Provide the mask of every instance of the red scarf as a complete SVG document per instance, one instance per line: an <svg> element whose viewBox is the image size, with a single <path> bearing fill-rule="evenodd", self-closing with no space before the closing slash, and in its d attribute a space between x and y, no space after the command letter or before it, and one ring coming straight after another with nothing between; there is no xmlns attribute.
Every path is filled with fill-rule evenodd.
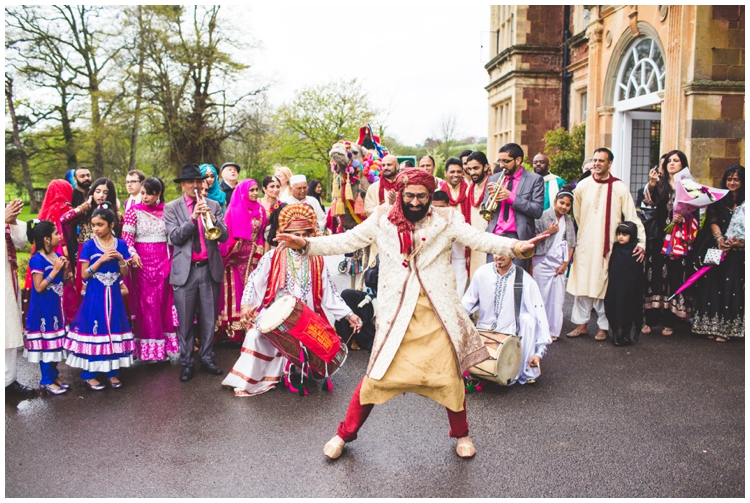
<svg viewBox="0 0 750 503"><path fill-rule="evenodd" d="M447 181L442 182L439 190L446 192L449 198L449 206L454 207L460 205L461 212L464 218L466 223L471 224L471 205L467 193L469 185L462 176L458 198L454 200L451 191L450 187ZM465 247L466 268L468 273L470 270L470 266L471 248Z"/></svg>
<svg viewBox="0 0 750 503"><path fill-rule="evenodd" d="M394 177L394 181L389 181L384 177L379 178L379 204L383 204L385 201L385 190L397 190L397 185Z"/></svg>
<svg viewBox="0 0 750 503"><path fill-rule="evenodd" d="M605 222L604 245L603 256L606 258L610 250L611 207L612 201L612 197L613 183L620 180L611 175L605 180L600 180L594 174L590 177L597 183L604 184L608 184Z"/></svg>
<svg viewBox="0 0 750 503"><path fill-rule="evenodd" d="M405 255L411 254L412 249L412 243L411 234L414 229L414 224L407 219L403 213L401 198L392 205L388 215L388 220L397 227L400 244L400 252ZM436 186L434 176L430 175L427 171L419 168L408 168L401 171L396 179L396 189L399 193L403 193L404 187L408 185L423 185L427 190L430 196L434 193ZM406 268L406 262L404 264Z"/></svg>
<svg viewBox="0 0 750 503"><path fill-rule="evenodd" d="M487 183L489 178L486 174L482 184L482 192L480 197L476 201L474 198L475 188L476 184L474 182L470 185L470 189L468 195L470 205L475 208L479 207L483 200L485 195Z"/></svg>
<svg viewBox="0 0 750 503"><path fill-rule="evenodd" d="M5 236L8 259L10 263L11 274L12 278L11 278L16 298L18 295L19 284L17 273L18 267L16 250L11 237L11 229L9 224L6 224L5 229Z"/></svg>
<svg viewBox="0 0 750 503"><path fill-rule="evenodd" d="M285 250L280 251L275 248L266 292L261 307L261 309L270 305L275 299L278 291L286 287L287 265L287 254ZM327 319L322 307L323 288L322 281L322 273L324 265L322 256L312 256L307 258L310 268L310 279L313 283L311 291L313 299L314 311L325 319ZM303 303L306 303L306 299L301 299Z"/></svg>

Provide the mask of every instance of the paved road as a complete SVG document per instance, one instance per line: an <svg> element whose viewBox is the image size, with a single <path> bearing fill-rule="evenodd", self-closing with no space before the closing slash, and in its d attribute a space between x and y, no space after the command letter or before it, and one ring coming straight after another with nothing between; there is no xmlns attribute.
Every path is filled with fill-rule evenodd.
<svg viewBox="0 0 750 503"><path fill-rule="evenodd" d="M456 457L444 409L425 398L405 394L375 408L359 437L336 463L325 459L321 450L344 415L352 391L366 369L368 354L355 351L334 379L334 393L314 389L304 399L281 388L254 398L236 398L220 385L221 379L201 372L189 383L178 382L179 364L161 363L122 370L123 389L94 393L83 388L74 369L61 365L61 376L73 383L72 393L56 397L43 396L19 402L5 399L5 467L6 497L602 497L743 497L745 493L745 376L744 341L721 344L691 335L686 326L680 326L673 336L645 335L638 344L624 349L588 338L562 339L552 345L543 364L544 375L537 384L507 388L490 386L468 398L469 423L478 454L472 461ZM239 354L237 347L216 347L217 361L227 372ZM21 361L19 379L27 384L38 380L39 368ZM349 281L338 276L339 286Z"/></svg>

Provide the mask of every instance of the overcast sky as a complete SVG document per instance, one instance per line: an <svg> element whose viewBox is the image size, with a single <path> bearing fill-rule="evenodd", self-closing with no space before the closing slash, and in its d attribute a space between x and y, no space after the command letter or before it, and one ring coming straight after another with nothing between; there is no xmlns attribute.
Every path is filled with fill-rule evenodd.
<svg viewBox="0 0 750 503"><path fill-rule="evenodd" d="M246 51L256 75L271 82L268 99L274 106L291 99L296 91L307 85L357 77L362 83L375 107L386 112L383 117L388 134L405 144L416 144L437 133L442 117L453 114L458 118L459 137L487 135L487 91L488 75L484 68L486 57L482 58L481 43L488 38L490 6L485 4L442 6L434 2L419 4L368 2L345 6L327 5L316 2L300 3L256 2L243 6L227 6L225 14L231 14L235 38L258 47Z"/></svg>

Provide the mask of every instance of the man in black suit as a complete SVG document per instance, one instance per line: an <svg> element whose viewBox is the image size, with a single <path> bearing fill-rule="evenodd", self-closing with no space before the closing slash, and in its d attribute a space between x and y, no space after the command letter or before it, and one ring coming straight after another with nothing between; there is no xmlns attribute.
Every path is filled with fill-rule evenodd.
<svg viewBox="0 0 750 503"><path fill-rule="evenodd" d="M179 321L178 334L180 347L181 381L187 381L193 378L195 358L193 354L194 341L193 322L197 312L199 321L201 369L213 375L222 375L222 370L214 363L213 342L215 321L217 317L220 286L223 279L223 265L217 242L226 242L228 235L220 205L212 200L196 197L204 178L197 164L189 164L182 167L181 176L173 181L181 184L183 196L165 205L164 218L169 239L174 248L171 264L170 281L174 291L174 299ZM209 239L204 228L205 219L209 219L220 232L218 239Z"/></svg>
<svg viewBox="0 0 750 503"><path fill-rule="evenodd" d="M542 216L544 203L544 179L536 173L524 169L522 165L524 157L524 151L518 144L510 143L500 148L498 161L505 170L505 176L496 199L498 203L492 218L485 231L500 235L527 241L535 236L535 230L534 221ZM482 207L486 207L495 195L495 191L502 173L496 173L489 178L487 189ZM514 259L514 263L529 272L532 259ZM488 262L493 261L493 255L488 255Z"/></svg>

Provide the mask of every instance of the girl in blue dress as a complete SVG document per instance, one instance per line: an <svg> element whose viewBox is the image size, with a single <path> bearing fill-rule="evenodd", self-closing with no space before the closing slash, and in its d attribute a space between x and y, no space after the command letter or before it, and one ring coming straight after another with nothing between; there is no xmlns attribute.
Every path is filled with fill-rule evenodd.
<svg viewBox="0 0 750 503"><path fill-rule="evenodd" d="M130 256L126 242L113 236L116 219L111 203L102 202L92 214L91 223L94 238L84 244L79 256L83 279L88 282L81 306L71 324L65 346L69 353L66 362L70 366L83 369L81 377L88 389L100 390L106 387L96 379L98 373L105 373L106 379L112 388L120 388L122 384L118 377L119 367L128 367L133 363L134 339L127 317L121 291L122 277L127 275Z"/></svg>
<svg viewBox="0 0 750 503"><path fill-rule="evenodd" d="M33 283L31 290L26 325L26 333L24 337L24 356L32 363L39 363L41 372L40 389L55 395L65 393L70 386L58 377L57 364L68 354L64 348L65 332L65 322L62 306L63 284L67 279L68 272L66 258L59 255L54 251L58 246L61 240L55 224L46 220L33 220L27 224L27 236L29 241L34 243L37 251L29 260L29 269Z"/></svg>

